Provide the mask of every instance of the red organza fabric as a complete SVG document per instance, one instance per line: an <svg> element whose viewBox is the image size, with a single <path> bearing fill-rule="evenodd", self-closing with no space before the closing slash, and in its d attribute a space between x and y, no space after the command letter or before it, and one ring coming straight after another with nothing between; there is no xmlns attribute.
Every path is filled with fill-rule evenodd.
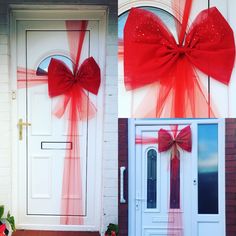
<svg viewBox="0 0 236 236"><path fill-rule="evenodd" d="M182 228L182 211L180 210L181 206L180 195L180 156L179 147L185 151L190 152L192 151L192 139L191 130L190 126L187 126L178 132L178 125L173 125L175 126L171 126L172 131L170 132L164 129L160 129L158 132L158 138L154 137L155 138L147 137L136 137L136 144L158 144L158 149L159 153L171 150L170 165L170 189L169 210L168 231L168 235L173 235L173 230L177 228ZM183 231L181 231L180 235L183 235Z"/></svg>
<svg viewBox="0 0 236 236"><path fill-rule="evenodd" d="M73 71L70 70L65 63L57 59L51 59L48 69L48 73L47 76L36 76L36 71L32 70L26 70L23 68L18 68L18 87L21 88L34 86L48 83L48 93L51 98L59 96L59 101L54 112L54 114L60 119L64 114L68 120L67 142L72 144L72 149L68 148L65 154L61 206L61 224L83 224L83 216L84 212L83 205L83 199L81 167L79 132L79 121L87 121L96 115L96 108L89 98L88 93L89 92L97 95L100 85L100 68L92 57L87 58L80 66L80 58L88 22L86 21L66 21L66 26L71 58L73 62ZM26 78L26 72L27 74L27 81Z"/></svg>
<svg viewBox="0 0 236 236"><path fill-rule="evenodd" d="M172 132L173 136L168 131L164 129L160 129L158 133L158 149L159 153L167 151L171 149L171 156L170 161L171 159L170 168L170 181L171 179L170 188L170 208L173 209L179 209L180 207L180 154L178 148L178 147L188 152L191 152L192 146L191 131L190 126L188 126L184 128L177 134L177 126L174 126L174 128Z"/></svg>
<svg viewBox="0 0 236 236"><path fill-rule="evenodd" d="M127 90L133 90L133 92L145 86L149 90L133 114L134 117L210 117L215 116L214 112L208 100L208 94L204 89L198 77L196 70L198 69L222 83L226 85L229 83L234 63L235 55L235 48L233 32L229 25L219 11L215 7L204 10L200 13L194 21L186 34L187 25L192 3L192 0L184 1L173 1L174 10L179 9L183 9L183 14L177 14L179 17L176 22L178 37L178 43L172 34L159 17L149 11L137 8L131 8L124 30L124 81ZM156 101L154 107L150 107L150 102Z"/></svg>

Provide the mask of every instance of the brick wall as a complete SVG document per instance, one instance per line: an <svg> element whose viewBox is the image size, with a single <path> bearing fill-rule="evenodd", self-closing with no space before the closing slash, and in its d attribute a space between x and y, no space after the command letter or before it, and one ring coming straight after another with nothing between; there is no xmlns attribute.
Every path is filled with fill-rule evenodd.
<svg viewBox="0 0 236 236"><path fill-rule="evenodd" d="M122 236L127 236L128 234L128 119L122 118L120 118L118 124L119 129L118 135L119 133L118 146L119 167L124 166L127 168L125 173L124 184L124 191L126 202L127 203L123 204L119 203L119 210L118 214L119 230L120 228L119 235ZM119 180L119 189L120 187L120 178ZM119 192L119 196L120 198L120 194Z"/></svg>
<svg viewBox="0 0 236 236"><path fill-rule="evenodd" d="M226 226L227 236L235 236L236 234L236 119L226 119Z"/></svg>
<svg viewBox="0 0 236 236"><path fill-rule="evenodd" d="M0 135L0 204L5 204L7 209L11 209L11 131L10 127L11 123L11 117L10 82L9 71L10 67L9 62L10 55L9 54L9 4L86 4L99 4L109 6L106 46L106 62L107 60L105 75L105 88L104 107L103 160L103 190L103 211L101 217L101 232L103 233L109 222L118 223L117 187L118 183L117 182L117 143L118 139L117 132L117 76L117 0L49 0L45 1L39 0L0 0Z"/></svg>

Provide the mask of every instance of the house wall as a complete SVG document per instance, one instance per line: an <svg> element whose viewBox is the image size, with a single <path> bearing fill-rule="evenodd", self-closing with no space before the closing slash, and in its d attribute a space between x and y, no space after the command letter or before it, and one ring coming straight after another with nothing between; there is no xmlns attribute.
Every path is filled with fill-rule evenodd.
<svg viewBox="0 0 236 236"><path fill-rule="evenodd" d="M10 17L9 19L10 8L9 4L40 4L44 5L51 4L74 4L89 5L93 4L98 5L105 5L109 7L108 16L108 21L106 43L106 62L105 75L105 87L104 110L103 153L103 187L102 191L103 195L103 210L101 218L101 227L103 232L109 223L117 223L118 219L118 209L117 198L118 194L117 171L117 143L118 139L117 132L117 105L117 0L49 0L45 1L39 0L0 0L0 135L0 204L5 204L7 209L11 209L12 202L11 195L11 170L12 157L11 154L11 105L12 93L10 85L10 57L15 55L10 55L10 50L9 27Z"/></svg>
<svg viewBox="0 0 236 236"><path fill-rule="evenodd" d="M128 119L124 118L120 118L118 124L118 128L119 132L118 133L119 136L118 141L118 150L119 164L119 168L125 165L126 169L126 170L124 174L124 197L126 201L126 203L119 203L119 212L118 216L119 232L119 236L127 236L128 234ZM120 177L119 179L119 190L120 188ZM119 193L119 200L120 198L120 191Z"/></svg>
<svg viewBox="0 0 236 236"><path fill-rule="evenodd" d="M226 206L226 226L227 236L235 236L236 234L236 119L226 119L226 153Z"/></svg>

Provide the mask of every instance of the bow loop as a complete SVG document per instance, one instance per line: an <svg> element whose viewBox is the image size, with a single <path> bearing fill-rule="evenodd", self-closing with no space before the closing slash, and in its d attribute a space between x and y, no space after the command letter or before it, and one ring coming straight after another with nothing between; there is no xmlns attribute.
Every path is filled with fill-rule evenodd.
<svg viewBox="0 0 236 236"><path fill-rule="evenodd" d="M191 152L192 150L192 143L191 130L190 126L186 126L188 127L183 128L179 133L176 138L176 144L184 150L188 152Z"/></svg>
<svg viewBox="0 0 236 236"><path fill-rule="evenodd" d="M75 78L73 74L68 67L63 61L53 58L52 58L49 65L48 70L48 92L50 97L53 97L64 94L67 91L72 87L75 80Z"/></svg>
<svg viewBox="0 0 236 236"><path fill-rule="evenodd" d="M234 63L235 57L235 49L234 34L229 24L215 6L201 12L194 21L186 37L186 41L185 45L191 49L191 55L189 55L189 60L199 69L208 75L221 82L225 84L229 83Z"/></svg>
<svg viewBox="0 0 236 236"><path fill-rule="evenodd" d="M158 150L159 152L163 152L169 150L174 144L175 143L173 138L171 134L166 130L164 129L160 129L158 132Z"/></svg>
<svg viewBox="0 0 236 236"><path fill-rule="evenodd" d="M88 91L96 95L97 95L100 85L100 69L93 57L89 57L83 62L78 71L76 77L82 87Z"/></svg>

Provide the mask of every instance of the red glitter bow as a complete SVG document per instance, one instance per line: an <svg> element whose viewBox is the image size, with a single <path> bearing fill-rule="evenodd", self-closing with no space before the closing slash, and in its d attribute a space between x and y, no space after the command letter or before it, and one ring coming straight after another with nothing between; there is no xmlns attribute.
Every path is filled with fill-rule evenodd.
<svg viewBox="0 0 236 236"><path fill-rule="evenodd" d="M200 70L209 76L222 83L227 85L229 83L234 63L235 53L234 35L230 26L218 10L214 7L202 11L197 17L186 34L186 30L192 3L192 0L186 0L181 24L176 22L178 34L178 44L173 35L159 17L149 11L137 8L131 9L124 30L124 61L125 85L127 90L134 90L151 84L154 93L148 92L135 112L134 116L139 117L206 117L215 116L210 103L209 94L205 93L197 74L196 69ZM150 101L155 100L155 107L150 109Z"/></svg>

